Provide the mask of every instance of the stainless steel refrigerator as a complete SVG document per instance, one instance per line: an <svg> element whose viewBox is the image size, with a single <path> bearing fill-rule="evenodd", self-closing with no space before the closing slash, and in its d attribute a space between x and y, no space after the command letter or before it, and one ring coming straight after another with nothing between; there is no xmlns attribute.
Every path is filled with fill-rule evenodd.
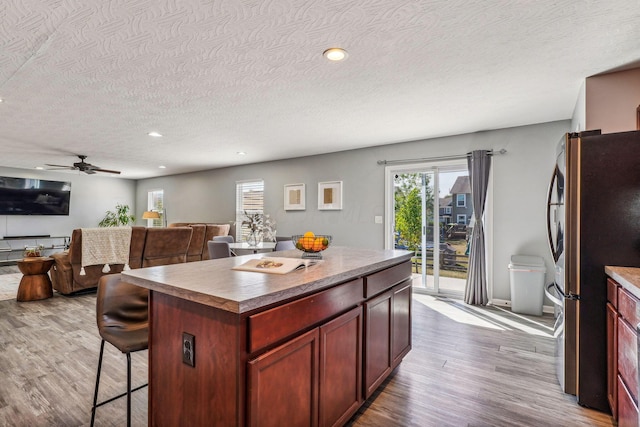
<svg viewBox="0 0 640 427"><path fill-rule="evenodd" d="M606 305L607 297L604 265L633 266L640 267L640 131L608 134L601 134L597 131L568 134L560 141L557 152L557 161L549 191L547 209L549 242L555 263L555 282L547 287L547 294L556 305L556 358L559 382L565 392L576 395L580 405L610 413L607 398L606 320Z"/></svg>

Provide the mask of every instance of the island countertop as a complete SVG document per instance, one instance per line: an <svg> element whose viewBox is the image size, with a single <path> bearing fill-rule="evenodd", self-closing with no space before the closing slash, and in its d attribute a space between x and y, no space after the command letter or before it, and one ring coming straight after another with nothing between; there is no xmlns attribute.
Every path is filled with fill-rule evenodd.
<svg viewBox="0 0 640 427"><path fill-rule="evenodd" d="M123 280L151 290L238 314L244 313L292 298L327 288L345 281L371 273L410 260L414 252L403 250L377 250L335 246L323 251L323 260L315 265L288 273L283 275L232 270L233 267L244 263L251 258L278 257L301 258L301 251L293 250L258 254L137 269L122 272Z"/></svg>
<svg viewBox="0 0 640 427"><path fill-rule="evenodd" d="M607 266L606 266L605 267L605 273L633 295L640 299L640 268L636 267Z"/></svg>

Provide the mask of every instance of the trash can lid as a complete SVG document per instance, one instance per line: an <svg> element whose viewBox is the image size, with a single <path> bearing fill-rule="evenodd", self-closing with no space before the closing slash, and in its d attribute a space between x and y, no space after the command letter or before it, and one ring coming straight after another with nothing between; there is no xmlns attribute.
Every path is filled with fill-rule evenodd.
<svg viewBox="0 0 640 427"><path fill-rule="evenodd" d="M538 256L520 255L511 255L511 265L517 266L538 267L543 267L545 266L543 258Z"/></svg>

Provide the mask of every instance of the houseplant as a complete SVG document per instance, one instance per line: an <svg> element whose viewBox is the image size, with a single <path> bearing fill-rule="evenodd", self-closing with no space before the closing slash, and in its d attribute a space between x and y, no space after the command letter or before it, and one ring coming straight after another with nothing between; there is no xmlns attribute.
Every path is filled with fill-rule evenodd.
<svg viewBox="0 0 640 427"><path fill-rule="evenodd" d="M135 223L135 216L130 213L130 207L127 205L117 204L114 211L107 211L104 218L98 223L99 227L109 227L126 226Z"/></svg>
<svg viewBox="0 0 640 427"><path fill-rule="evenodd" d="M247 228L249 233L245 241L251 246L255 246L260 243L266 238L269 241L275 241L275 221L273 220L267 215L260 213L250 213L246 210L244 213L245 217L241 225Z"/></svg>

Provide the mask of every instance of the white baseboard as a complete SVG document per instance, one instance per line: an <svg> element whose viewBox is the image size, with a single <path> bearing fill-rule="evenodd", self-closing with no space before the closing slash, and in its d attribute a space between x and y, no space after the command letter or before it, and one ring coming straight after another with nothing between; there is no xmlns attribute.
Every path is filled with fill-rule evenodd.
<svg viewBox="0 0 640 427"><path fill-rule="evenodd" d="M506 307L510 308L511 306L511 301L509 300L497 299L491 299L490 304L501 307ZM544 305L543 308L543 313L548 313L553 314L554 312L554 307L552 306L548 306Z"/></svg>

